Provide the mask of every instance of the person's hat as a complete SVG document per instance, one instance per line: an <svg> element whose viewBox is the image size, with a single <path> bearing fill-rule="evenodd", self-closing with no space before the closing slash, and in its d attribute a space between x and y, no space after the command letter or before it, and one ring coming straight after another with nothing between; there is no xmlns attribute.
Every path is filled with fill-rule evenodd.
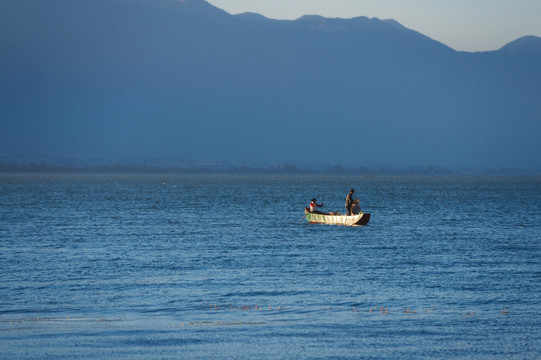
<svg viewBox="0 0 541 360"><path fill-rule="evenodd" d="M313 202L316 202L317 200L318 199L314 198L310 200Z"/></svg>

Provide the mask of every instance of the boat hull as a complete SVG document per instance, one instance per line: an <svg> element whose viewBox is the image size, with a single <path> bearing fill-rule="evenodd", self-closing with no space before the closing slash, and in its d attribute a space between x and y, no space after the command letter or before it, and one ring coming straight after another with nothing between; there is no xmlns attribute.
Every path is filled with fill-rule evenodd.
<svg viewBox="0 0 541 360"><path fill-rule="evenodd" d="M305 213L307 221L311 223L316 223L336 225L353 226L365 225L369 222L370 218L370 213L362 213L355 215L348 216L346 215L330 215L311 213L305 209Z"/></svg>

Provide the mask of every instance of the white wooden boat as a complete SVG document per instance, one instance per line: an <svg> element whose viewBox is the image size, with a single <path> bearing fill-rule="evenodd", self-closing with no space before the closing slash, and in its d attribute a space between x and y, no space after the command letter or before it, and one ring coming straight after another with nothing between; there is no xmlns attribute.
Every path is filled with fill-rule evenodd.
<svg viewBox="0 0 541 360"><path fill-rule="evenodd" d="M326 224L339 225L352 226L365 225L369 222L370 218L370 214L361 212L358 214L349 216L347 215L323 214L311 213L308 208L305 208L305 217L309 223L319 223Z"/></svg>

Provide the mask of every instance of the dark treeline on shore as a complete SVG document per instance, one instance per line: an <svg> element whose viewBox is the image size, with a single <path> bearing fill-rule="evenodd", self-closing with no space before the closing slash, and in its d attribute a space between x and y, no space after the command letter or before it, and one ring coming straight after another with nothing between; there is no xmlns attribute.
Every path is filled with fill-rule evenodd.
<svg viewBox="0 0 541 360"><path fill-rule="evenodd" d="M362 175L541 175L541 169L485 168L446 168L434 166L402 167L390 166L368 167L344 167L340 165L328 166L324 168L304 168L289 164L272 167L261 167L244 165L234 166L196 165L183 167L179 166L162 166L142 164L90 165L57 165L33 162L28 164L6 164L0 163L0 173L88 173L105 174L109 173L146 174L225 174L229 173L248 174L313 174Z"/></svg>

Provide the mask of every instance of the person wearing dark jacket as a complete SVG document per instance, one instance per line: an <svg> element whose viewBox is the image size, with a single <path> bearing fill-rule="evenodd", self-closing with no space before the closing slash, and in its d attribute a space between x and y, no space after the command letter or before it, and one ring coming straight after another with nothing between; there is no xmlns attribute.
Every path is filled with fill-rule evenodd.
<svg viewBox="0 0 541 360"><path fill-rule="evenodd" d="M351 211L353 204L354 200L353 199L354 189L351 189L346 198L346 201L345 206L347 211L347 215L349 216L352 215L352 211Z"/></svg>

